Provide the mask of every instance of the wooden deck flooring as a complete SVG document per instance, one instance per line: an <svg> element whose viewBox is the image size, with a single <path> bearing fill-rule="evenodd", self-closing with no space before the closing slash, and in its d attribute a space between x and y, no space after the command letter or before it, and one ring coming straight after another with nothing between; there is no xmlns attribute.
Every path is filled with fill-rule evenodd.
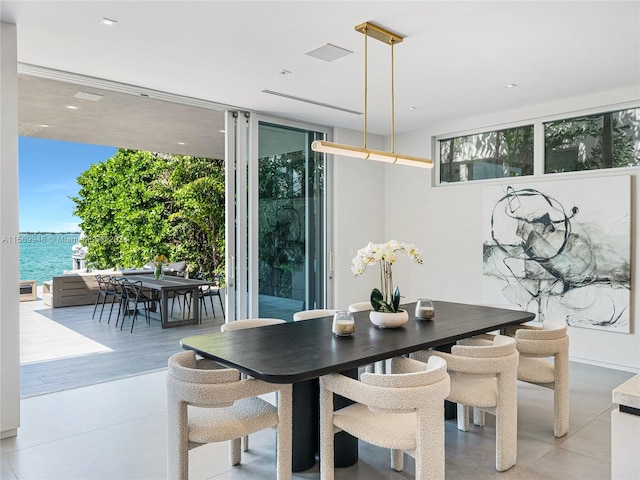
<svg viewBox="0 0 640 480"><path fill-rule="evenodd" d="M129 318L123 330L115 327L115 313L110 324L107 324L107 311L103 316L102 322L92 319L93 306L85 306L53 308L43 304L40 293L38 300L20 303L21 397L29 397L118 379L165 368L169 357L174 353L180 351L179 340L190 335L220 331L220 326L224 321L219 303L213 316L209 305L208 315L203 317L201 325L186 326L162 329L159 321L151 320L151 325L147 325L143 315L139 315L131 334Z"/></svg>

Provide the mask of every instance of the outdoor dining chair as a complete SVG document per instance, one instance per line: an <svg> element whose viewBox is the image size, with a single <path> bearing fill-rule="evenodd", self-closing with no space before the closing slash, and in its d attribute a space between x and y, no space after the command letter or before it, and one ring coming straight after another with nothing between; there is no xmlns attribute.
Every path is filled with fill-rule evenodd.
<svg viewBox="0 0 640 480"><path fill-rule="evenodd" d="M131 327L131 334L133 331L134 326L138 313L138 305L142 305L144 308L144 312L147 324L150 325L150 313L152 306L156 301L155 299L145 294L142 290L142 282L138 281L132 282L127 280L123 280L122 283L124 294L122 298L123 316L120 328L122 330L126 316L130 316L133 311Z"/></svg>
<svg viewBox="0 0 640 480"><path fill-rule="evenodd" d="M124 288L123 282L126 280L122 278L112 277L110 279L111 287L113 290L113 297L111 305L107 324L110 324L113 307L117 304L118 308L116 320L116 328L119 322L120 316L123 312L123 302L126 295Z"/></svg>
<svg viewBox="0 0 640 480"><path fill-rule="evenodd" d="M115 295L116 293L113 286L113 283L110 276L101 275L101 274L95 275L96 281L98 285L98 293L94 307L92 318L95 318L96 313L98 304L101 304L101 309L99 319L101 323L102 316L107 299L107 297L111 297L112 303L115 299Z"/></svg>
<svg viewBox="0 0 640 480"><path fill-rule="evenodd" d="M220 303L223 319L225 319L225 315L223 303L219 287L208 285L199 287L199 293L198 291L199 298L201 305L204 309L205 315L209 315L208 314L206 303L206 299L209 298L213 315L216 317L213 301L213 297L218 297Z"/></svg>

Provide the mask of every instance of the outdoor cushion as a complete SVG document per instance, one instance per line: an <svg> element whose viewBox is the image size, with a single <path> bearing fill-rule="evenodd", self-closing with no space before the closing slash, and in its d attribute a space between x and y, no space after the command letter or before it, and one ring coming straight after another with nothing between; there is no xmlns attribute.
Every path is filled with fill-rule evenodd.
<svg viewBox="0 0 640 480"><path fill-rule="evenodd" d="M187 262L185 261L180 261L178 262L170 263L163 267L163 271L176 272L182 272L186 271L187 267Z"/></svg>

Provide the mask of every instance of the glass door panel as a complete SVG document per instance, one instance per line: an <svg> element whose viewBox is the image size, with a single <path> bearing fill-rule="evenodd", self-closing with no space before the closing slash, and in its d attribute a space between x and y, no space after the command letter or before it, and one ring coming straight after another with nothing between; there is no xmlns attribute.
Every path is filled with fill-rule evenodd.
<svg viewBox="0 0 640 480"><path fill-rule="evenodd" d="M260 317L271 317L291 320L294 312L305 309L325 307L326 302L326 238L325 178L326 172L324 155L313 152L310 147L313 140L325 138L325 133L263 122L258 122L257 207L257 263L258 309Z"/></svg>

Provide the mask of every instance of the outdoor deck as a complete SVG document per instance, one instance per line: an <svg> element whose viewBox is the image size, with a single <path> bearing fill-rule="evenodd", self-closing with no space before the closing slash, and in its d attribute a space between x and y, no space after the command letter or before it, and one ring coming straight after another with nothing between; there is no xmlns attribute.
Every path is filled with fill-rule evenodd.
<svg viewBox="0 0 640 480"><path fill-rule="evenodd" d="M122 330L115 327L116 312L108 325L108 306L99 322L100 306L93 320L93 306L52 307L45 305L42 299L42 285L38 289L37 301L20 302L20 344L21 398L70 389L147 373L166 368L168 359L172 354L182 350L178 342L185 337L219 331L224 320L218 299L214 297L215 317L207 299L207 314L201 309L202 321L201 325L191 325L162 329L159 320L152 320L151 325L147 325L143 314L139 314L131 334L131 320L129 316ZM280 298L260 295L260 316L266 318L280 318L291 321L293 313L303 308L303 302ZM176 301L175 307L177 315L179 305Z"/></svg>
<svg viewBox="0 0 640 480"><path fill-rule="evenodd" d="M40 286L38 300L20 303L20 340L21 398L119 379L166 368L168 358L174 353L180 351L179 339L192 335L220 331L220 326L224 321L219 303L214 298L215 318L207 301L208 315L202 317L202 324L162 329L158 319L147 326L144 316L139 314L132 333L130 333L131 319L127 318L123 330L115 327L115 311L109 324L107 324L108 312L107 308L100 323L98 319L99 307L96 319L92 319L93 305L55 308L44 305Z"/></svg>

